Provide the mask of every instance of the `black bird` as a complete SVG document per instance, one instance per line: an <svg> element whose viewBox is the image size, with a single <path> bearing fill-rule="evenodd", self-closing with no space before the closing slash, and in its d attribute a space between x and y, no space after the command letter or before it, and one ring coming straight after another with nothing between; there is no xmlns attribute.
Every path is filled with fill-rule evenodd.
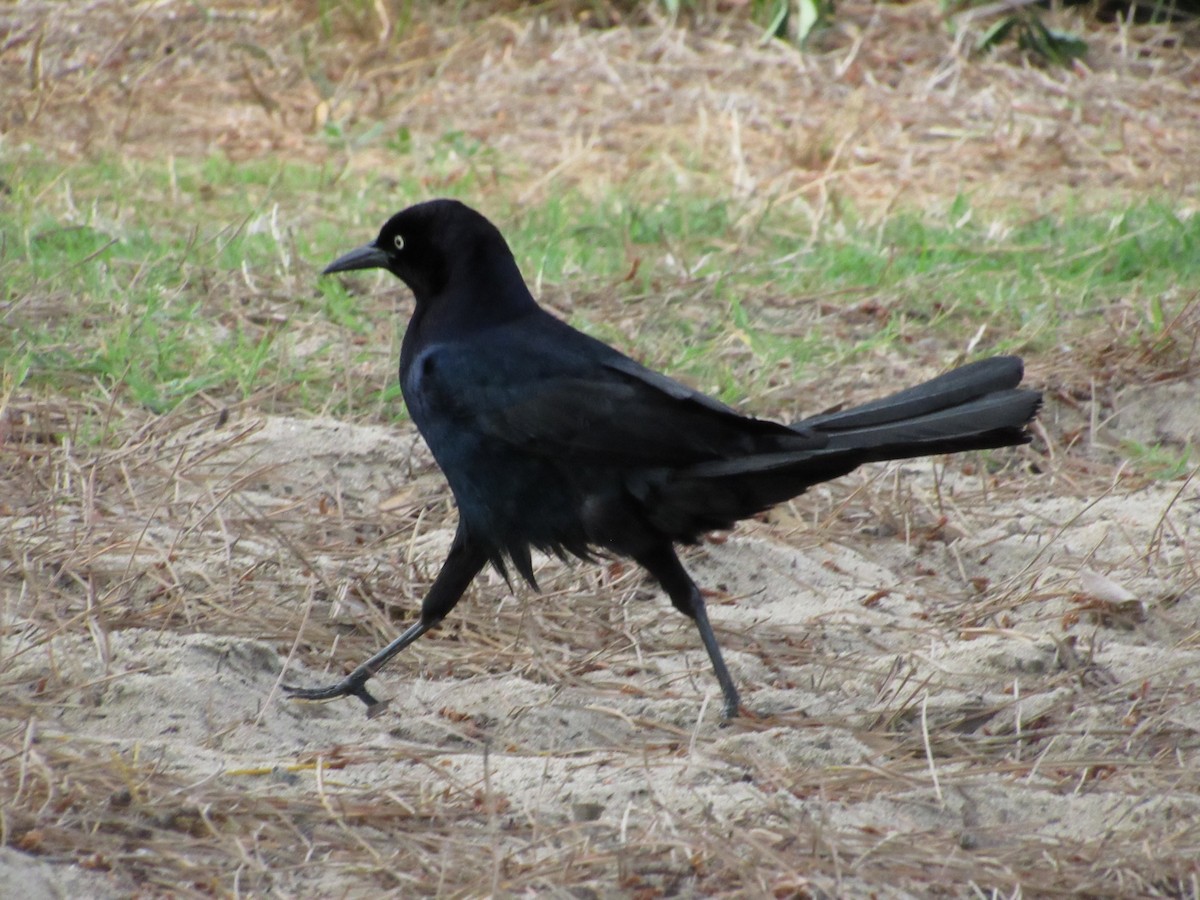
<svg viewBox="0 0 1200 900"><path fill-rule="evenodd" d="M995 357L963 366L915 387L864 405L786 425L746 416L639 364L611 347L571 327L537 306L500 231L482 215L456 200L434 200L410 207L390 218L374 241L335 260L323 273L385 268L411 288L416 305L400 350L400 383L408 410L450 484L460 517L449 555L423 602L419 620L339 683L322 689L286 688L297 699L321 700L356 695L373 715L383 707L364 686L392 657L446 617L487 562L507 577L509 564L536 589L530 549L591 560L597 554L630 557L656 578L676 608L694 620L722 690L724 717L736 716L740 698L711 628L700 592L675 554L675 543L691 543L867 463L1027 443L1026 427L1040 406L1040 392L1018 389L1024 366L1018 357Z"/></svg>

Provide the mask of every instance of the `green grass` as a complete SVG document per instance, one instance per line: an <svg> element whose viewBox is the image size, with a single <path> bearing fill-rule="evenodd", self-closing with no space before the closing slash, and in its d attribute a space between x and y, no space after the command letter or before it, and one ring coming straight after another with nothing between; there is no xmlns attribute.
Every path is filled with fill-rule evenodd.
<svg viewBox="0 0 1200 900"><path fill-rule="evenodd" d="M436 192L412 178L378 179L299 163L233 163L221 158L161 163L101 161L61 168L31 156L0 161L0 177L13 188L0 213L0 287L5 327L0 349L5 391L37 396L114 394L159 413L201 394L220 404L252 400L272 411L323 411L347 417L403 415L394 386L395 338L402 325L405 291L380 276L322 280L316 273L327 260L368 238L394 209L435 192L459 196L483 208L504 229L530 282L551 297L569 295L576 324L735 403L753 396L777 377L816 380L822 367L882 349L902 353L931 341L953 354L984 327L978 350L1048 354L1101 326L1114 303L1140 311L1121 341L1150 341L1200 283L1200 217L1183 218L1164 200L1097 214L1065 210L1053 216L976 219L965 196L941 213L902 212L877 225L845 213L822 224L814 240L806 211L777 206L762 213L725 201L670 192L593 199L565 190L534 206L507 199L502 160L458 134L448 134L412 169L434 174Z"/></svg>
<svg viewBox="0 0 1200 900"><path fill-rule="evenodd" d="M1153 478L1163 480L1173 480L1187 476L1192 468L1193 446L1181 448L1168 446L1148 445L1133 441L1123 441L1121 448L1125 457L1131 461L1139 471Z"/></svg>

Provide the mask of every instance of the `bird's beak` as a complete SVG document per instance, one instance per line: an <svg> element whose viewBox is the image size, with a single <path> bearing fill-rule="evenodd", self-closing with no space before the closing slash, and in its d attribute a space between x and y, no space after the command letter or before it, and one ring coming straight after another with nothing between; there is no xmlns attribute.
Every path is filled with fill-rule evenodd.
<svg viewBox="0 0 1200 900"><path fill-rule="evenodd" d="M388 264L388 255L373 243L358 248L347 253L338 258L324 269L322 274L326 275L338 272L375 268L386 268Z"/></svg>

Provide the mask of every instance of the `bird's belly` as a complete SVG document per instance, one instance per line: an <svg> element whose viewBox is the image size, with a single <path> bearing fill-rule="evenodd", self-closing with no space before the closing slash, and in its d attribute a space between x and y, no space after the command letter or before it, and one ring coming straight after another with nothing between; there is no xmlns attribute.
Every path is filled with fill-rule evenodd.
<svg viewBox="0 0 1200 900"><path fill-rule="evenodd" d="M602 481L598 474L583 473L552 458L528 454L499 441L491 440L463 428L451 430L435 427L423 432L437 463L446 476L464 522L470 532L480 540L507 554L514 547L528 546L551 551L583 552L589 543L582 515L591 483Z"/></svg>

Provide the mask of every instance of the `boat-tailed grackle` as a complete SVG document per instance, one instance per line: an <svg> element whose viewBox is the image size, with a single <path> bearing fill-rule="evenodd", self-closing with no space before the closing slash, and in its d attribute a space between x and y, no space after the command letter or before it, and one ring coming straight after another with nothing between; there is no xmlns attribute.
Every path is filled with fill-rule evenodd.
<svg viewBox="0 0 1200 900"><path fill-rule="evenodd" d="M915 387L851 409L813 416L789 425L749 417L645 367L538 307L501 233L484 216L455 200L432 200L403 210L388 220L374 241L339 258L324 273L385 268L411 288L416 304L400 350L400 386L410 413L449 483L460 514L455 539L413 625L340 682L322 689L286 688L293 697L315 700L357 695L374 715L381 707L365 685L391 658L447 616L477 573L489 562L506 575L510 567L536 588L530 549L589 559L599 554L632 558L657 580L676 608L694 621L723 693L723 716L736 716L740 698L707 616L700 591L680 563L674 544L695 542L707 531L722 529L869 462L1022 444L1041 402L1040 392L1019 388L1024 366L1017 357L994 357L962 366Z"/></svg>

